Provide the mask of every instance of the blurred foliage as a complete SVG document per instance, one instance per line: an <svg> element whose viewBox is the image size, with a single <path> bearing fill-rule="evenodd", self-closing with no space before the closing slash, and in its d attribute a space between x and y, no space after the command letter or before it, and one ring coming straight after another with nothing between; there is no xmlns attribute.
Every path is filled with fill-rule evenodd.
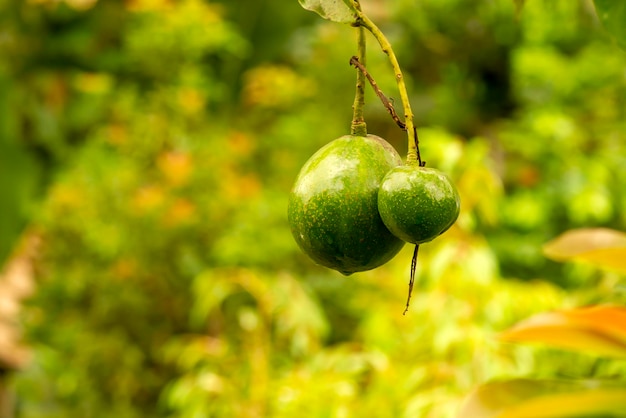
<svg viewBox="0 0 626 418"><path fill-rule="evenodd" d="M464 401L458 413L458 418L499 418L529 417L546 418L569 417L612 417L623 416L626 406L626 382L613 376L606 379L560 379L517 379L487 382L471 392ZM540 344L566 350L571 350L605 357L626 358L626 307L613 304L600 304L586 307L539 313L521 321L498 336L505 342ZM580 261L601 269L625 272L626 233L605 228L582 228L568 231L544 245L545 256L558 261ZM611 362L614 366L623 367L623 362Z"/></svg>
<svg viewBox="0 0 626 418"><path fill-rule="evenodd" d="M33 349L33 362L13 378L18 417L327 417L357 416L452 417L466 393L477 384L497 377L564 377L624 379L625 364L582 354L498 344L493 334L537 312L598 302L623 302L622 276L581 265L550 262L541 253L542 244L566 229L587 225L626 230L626 77L626 56L604 32L590 0L528 1L518 13L513 1L431 0L363 1L363 7L389 37L405 71L426 164L446 171L457 181L463 203L458 225L421 251L410 313L402 317L411 253L407 248L385 267L348 278L313 265L295 246L286 223L286 198L299 167L317 148L349 131L355 70L347 64L355 49L355 28L324 21L292 1L112 0L0 0L0 258L4 258L23 229L42 237L43 247L37 261L38 290L24 309L24 335ZM369 131L387 138L403 154L405 137L369 91L366 115ZM386 58L370 38L368 68L388 96L397 95Z"/></svg>
<svg viewBox="0 0 626 418"><path fill-rule="evenodd" d="M596 8L598 16L604 25L606 29L614 38L622 48L626 48L626 30L622 24L626 18L626 5L613 2L606 0L594 0L594 4Z"/></svg>

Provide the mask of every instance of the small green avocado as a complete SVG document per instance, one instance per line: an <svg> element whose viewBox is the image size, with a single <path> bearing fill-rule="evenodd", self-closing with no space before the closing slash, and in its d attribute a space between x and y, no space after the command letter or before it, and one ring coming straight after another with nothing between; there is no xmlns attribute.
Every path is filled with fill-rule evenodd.
<svg viewBox="0 0 626 418"><path fill-rule="evenodd" d="M449 178L439 170L412 165L395 167L386 175L381 184L378 196L378 209L385 225L395 236L409 243L419 244L433 240L452 226L458 217L460 209L460 199L457 189Z"/></svg>

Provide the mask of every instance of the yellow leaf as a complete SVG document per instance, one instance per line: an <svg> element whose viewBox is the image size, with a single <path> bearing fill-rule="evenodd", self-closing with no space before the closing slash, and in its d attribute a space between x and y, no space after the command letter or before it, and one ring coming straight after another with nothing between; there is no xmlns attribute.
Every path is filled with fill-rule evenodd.
<svg viewBox="0 0 626 418"><path fill-rule="evenodd" d="M166 11L172 8L172 2L169 0L127 0L127 6L129 10L138 12L153 11Z"/></svg>
<svg viewBox="0 0 626 418"><path fill-rule="evenodd" d="M597 306L566 311L561 311L538 314L518 324L500 335L501 340L512 342L520 342L541 343L560 348L578 351L591 352L601 355L620 357L626 357L626 308L610 306Z"/></svg>
<svg viewBox="0 0 626 418"><path fill-rule="evenodd" d="M620 413L626 410L626 387L620 386L610 382L594 381L559 381L517 379L509 381L488 383L478 388L466 398L458 414L458 418L554 418L577 417L584 415L602 416Z"/></svg>
<svg viewBox="0 0 626 418"><path fill-rule="evenodd" d="M179 198L171 202L170 206L163 216L163 224L169 227L178 227L189 224L195 221L195 215L197 211L196 207L190 200Z"/></svg>
<svg viewBox="0 0 626 418"><path fill-rule="evenodd" d="M600 268L605 268L618 270L626 273L626 233L606 228L583 228L566 232L555 239L547 243L543 249L544 253L547 257L557 261L562 261L575 260L588 262Z"/></svg>
<svg viewBox="0 0 626 418"><path fill-rule="evenodd" d="M178 100L181 108L189 114L193 114L197 113L201 111L205 105L205 99L199 90L192 88L186 87L188 88L182 88L178 93Z"/></svg>
<svg viewBox="0 0 626 418"><path fill-rule="evenodd" d="M194 169L192 160L189 154L180 152L169 151L159 156L157 163L158 168L162 172L169 183L174 186L181 186L187 183Z"/></svg>
<svg viewBox="0 0 626 418"><path fill-rule="evenodd" d="M579 392L542 396L510 409L498 415L497 418L526 418L530 417L539 418L573 417L578 417L588 414L608 414L620 412L621 414L626 408L626 389L601 389Z"/></svg>
<svg viewBox="0 0 626 418"><path fill-rule="evenodd" d="M80 73L75 76L73 83L76 88L82 92L92 94L104 94L110 91L113 85L113 78L107 74L103 73ZM79 2L86 2L83 0L72 0ZM89 4L89 0L85 1Z"/></svg>
<svg viewBox="0 0 626 418"><path fill-rule="evenodd" d="M142 215L146 213L157 209L161 207L166 199L165 193L162 187L153 185L140 188L133 197L132 206L134 210L138 215Z"/></svg>

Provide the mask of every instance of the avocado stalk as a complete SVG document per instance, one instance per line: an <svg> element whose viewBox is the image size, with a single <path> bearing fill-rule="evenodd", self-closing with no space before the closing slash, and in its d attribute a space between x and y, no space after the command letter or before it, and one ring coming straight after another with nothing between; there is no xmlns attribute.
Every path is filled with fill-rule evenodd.
<svg viewBox="0 0 626 418"><path fill-rule="evenodd" d="M351 127L351 134L354 136L367 136L367 132L366 123L364 119L365 89L365 75L358 71L357 70L355 97L353 107L353 117ZM363 27L359 26L357 29L358 33L358 59L364 63L366 59L366 44L365 31Z"/></svg>
<svg viewBox="0 0 626 418"><path fill-rule="evenodd" d="M358 0L351 0L357 16L355 25L367 29L375 38L378 42L382 50L388 57L394 72L400 96L404 111L404 121L408 139L408 143L406 165L423 165L419 153L417 133L413 121L413 115L410 104L406 86L402 72L396 56L390 43L384 34L365 14L361 8Z"/></svg>

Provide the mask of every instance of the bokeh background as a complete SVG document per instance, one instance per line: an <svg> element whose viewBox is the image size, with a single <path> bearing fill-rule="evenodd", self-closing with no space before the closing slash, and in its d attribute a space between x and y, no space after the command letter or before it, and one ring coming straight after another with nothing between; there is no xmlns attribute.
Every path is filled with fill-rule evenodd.
<svg viewBox="0 0 626 418"><path fill-rule="evenodd" d="M407 247L385 267L347 277L314 265L295 245L285 218L288 193L299 168L321 145L349 132L356 71L347 63L356 50L356 30L303 10L296 0L0 0L0 255L5 281L12 271L13 291L3 291L2 369L4 414L21 418L116 417L452 417L469 391L480 383L499 378L626 376L625 364L556 350L500 344L495 335L525 317L550 309L625 299L615 286L624 278L581 265L548 261L541 245L570 228L596 225L626 230L626 54L602 28L591 0L532 0L519 11L512 0L363 0L363 8L388 36L404 69L426 164L448 172L460 189L463 210L455 227L421 250L411 308L403 317L412 248ZM405 156L407 139L368 89L366 115L369 132L384 137ZM370 36L367 67L385 93L400 102L387 59Z"/></svg>

